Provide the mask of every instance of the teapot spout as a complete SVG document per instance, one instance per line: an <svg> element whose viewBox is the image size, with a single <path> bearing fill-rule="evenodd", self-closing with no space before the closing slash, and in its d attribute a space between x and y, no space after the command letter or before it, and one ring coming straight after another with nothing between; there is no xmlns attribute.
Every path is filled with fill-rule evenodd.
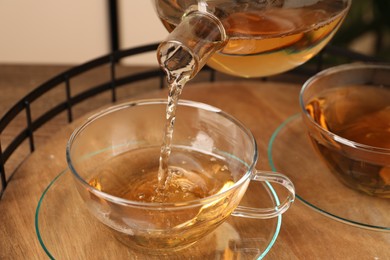
<svg viewBox="0 0 390 260"><path fill-rule="evenodd" d="M184 81L188 81L196 75L206 63L211 56L225 45L227 36L224 27L218 18L211 13L197 10L189 13L183 16L181 23L171 32L165 40L161 42L157 50L157 57L160 67L168 74L168 82L170 76L174 77L180 75Z"/></svg>

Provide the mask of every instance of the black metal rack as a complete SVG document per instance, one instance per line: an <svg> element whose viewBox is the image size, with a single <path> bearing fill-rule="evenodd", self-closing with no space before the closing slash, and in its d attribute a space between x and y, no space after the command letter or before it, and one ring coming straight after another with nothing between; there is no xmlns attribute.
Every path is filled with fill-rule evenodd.
<svg viewBox="0 0 390 260"><path fill-rule="evenodd" d="M153 69L119 77L117 75L116 66L120 60L124 58L149 52L155 51L158 45L156 43L129 49L114 51L107 55L95 59L70 69L50 79L36 88L25 96L11 108L4 115L0 120L0 136L6 127L13 122L18 115L24 113L26 118L26 127L12 139L5 149L0 141L0 173L1 185L0 198L2 196L13 173L6 175L5 165L11 156L15 151L24 141L28 140L30 154L35 150L34 133L41 127L57 115L65 111L67 114L67 120L69 123L73 121L73 107L77 104L90 98L100 93L107 91L111 93L111 102L117 101L117 89L122 86L153 78L158 78L160 82L158 88L164 88L165 76L160 69ZM345 62L357 61L374 62L378 60L357 53L331 46L327 46L321 53L314 58L312 62L287 73L292 74L302 75L306 78L325 68L324 59L328 56L344 57ZM91 86L82 92L75 95L71 95L72 90L71 83L71 79L102 65L108 65L110 79L106 82L96 85ZM32 119L32 104L49 91L55 88L60 88L65 86L66 100L61 102L37 118ZM216 72L207 67L203 69L209 73L208 81L216 80Z"/></svg>

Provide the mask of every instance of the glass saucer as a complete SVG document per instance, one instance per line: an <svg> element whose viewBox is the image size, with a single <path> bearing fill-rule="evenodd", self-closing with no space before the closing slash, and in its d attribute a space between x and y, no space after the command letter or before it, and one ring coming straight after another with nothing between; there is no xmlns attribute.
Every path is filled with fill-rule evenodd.
<svg viewBox="0 0 390 260"><path fill-rule="evenodd" d="M73 180L69 171L63 171L51 182L43 193L38 203L35 218L35 226L38 240L46 253L51 259L87 259L91 258L110 259L183 259L190 257L194 259L261 259L267 254L274 244L279 233L282 220L282 216L271 219L252 219L236 217L231 217L213 232L203 239L186 249L167 255L153 256L134 251L119 242L104 225L100 223L89 214L73 184ZM249 187L243 199L242 205L253 205L265 207L274 207L280 203L272 186L268 183L261 184L254 182Z"/></svg>
<svg viewBox="0 0 390 260"><path fill-rule="evenodd" d="M334 219L345 223L363 228L380 231L390 231L390 200L386 199L373 197L351 189L343 184L333 175L319 156L312 145L303 122L299 113L290 117L285 121L276 129L271 138L268 147L268 157L272 170L283 173L289 177L293 182L296 188L297 198L310 207L323 214Z"/></svg>

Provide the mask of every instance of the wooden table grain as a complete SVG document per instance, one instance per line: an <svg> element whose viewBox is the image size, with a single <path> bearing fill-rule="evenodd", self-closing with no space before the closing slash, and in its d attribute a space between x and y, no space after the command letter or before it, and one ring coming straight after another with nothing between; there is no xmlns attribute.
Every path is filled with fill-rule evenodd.
<svg viewBox="0 0 390 260"><path fill-rule="evenodd" d="M62 169L66 168L65 153L65 144L70 134L82 121L87 115L109 104L109 97L103 95L77 108L75 121L69 125L64 119L64 115L55 118L36 133L36 150L30 155L27 147L18 152L8 163L7 167L14 172L0 202L0 259L44 259L48 258L38 241L34 225L35 212L39 198L49 183ZM265 259L390 259L390 233L366 230L342 223L320 214L297 200L288 212L284 214L281 230L276 242ZM223 80L213 83L197 82L184 87L182 98L206 103L220 108L238 118L252 131L258 142L259 156L258 169L270 170L267 158L267 146L273 132L286 118L299 111L298 100L300 84L283 82L252 80ZM28 92L41 83L69 67L65 66L34 66L0 65L0 114L2 114ZM139 86L149 91L127 92L117 103L129 100L145 98L166 97L167 90L148 89L146 85L155 83L147 82ZM24 120L20 119L1 135L2 145L7 143L15 131L24 125ZM37 110L46 110L50 102L37 103ZM89 83L89 78L80 79L80 88ZM49 99L54 103L59 93L53 93ZM90 259L99 259L99 256L90 255Z"/></svg>

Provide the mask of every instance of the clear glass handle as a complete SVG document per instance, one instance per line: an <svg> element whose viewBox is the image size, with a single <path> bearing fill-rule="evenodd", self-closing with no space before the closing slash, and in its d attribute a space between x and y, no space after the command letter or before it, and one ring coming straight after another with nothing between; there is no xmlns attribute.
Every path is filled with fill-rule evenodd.
<svg viewBox="0 0 390 260"><path fill-rule="evenodd" d="M282 185L288 192L288 194L284 201L275 207L271 208L258 208L243 206L239 205L231 215L236 216L250 218L258 218L263 219L272 218L284 213L291 205L295 199L295 189L293 184L291 180L283 174L275 172L261 171L256 170L252 176L252 181L265 181Z"/></svg>

